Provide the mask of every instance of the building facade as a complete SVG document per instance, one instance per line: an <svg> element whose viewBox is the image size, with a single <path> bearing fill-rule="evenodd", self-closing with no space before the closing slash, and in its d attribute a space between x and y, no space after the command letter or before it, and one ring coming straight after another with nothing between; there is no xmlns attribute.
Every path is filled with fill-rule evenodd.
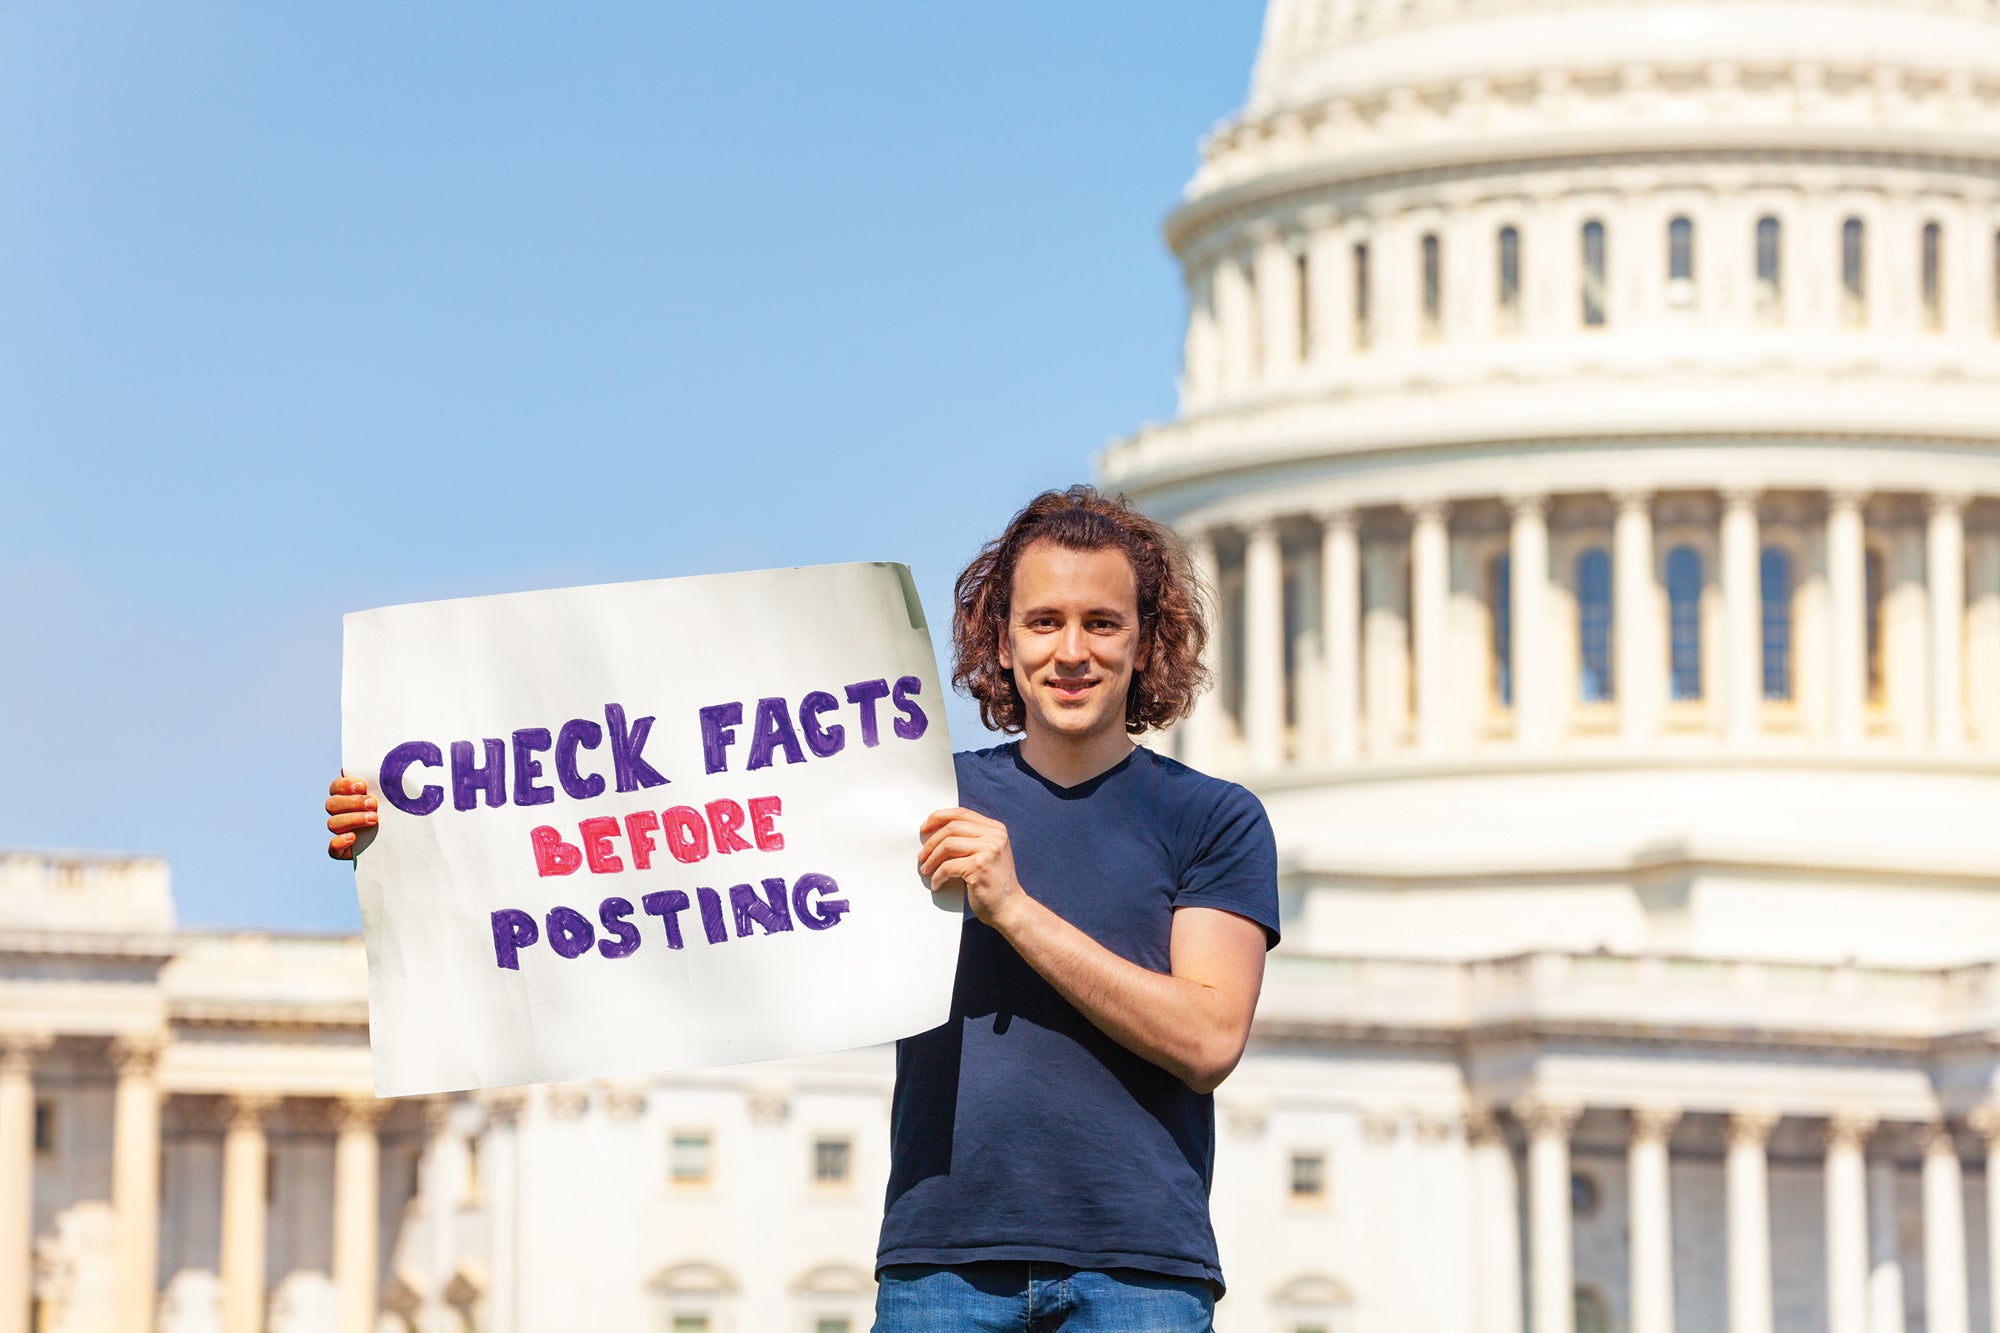
<svg viewBox="0 0 2000 1333"><path fill-rule="evenodd" d="M1216 1316L1221 1333L2000 1333L2000 723L2000 10L1981 0L1273 0L1246 107L1215 130L1167 231L1190 295L1181 411L1104 451L1101 475L1184 532L1218 590L1217 689L1165 747L1260 792L1279 831L1286 923L1246 1062L1218 1093L1216 1221L1231 1287ZM858 1333L868 1322L893 1070L887 1050L622 1082L384 1104L368 1096L365 964L359 940L179 931L158 862L19 854L0 857L0 1333L530 1333L581 1326L683 1333Z"/></svg>

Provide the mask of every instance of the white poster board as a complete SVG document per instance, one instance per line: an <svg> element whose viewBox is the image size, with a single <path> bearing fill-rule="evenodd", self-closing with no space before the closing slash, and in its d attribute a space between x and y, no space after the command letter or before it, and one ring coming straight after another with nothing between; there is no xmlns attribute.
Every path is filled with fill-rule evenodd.
<svg viewBox="0 0 2000 1333"><path fill-rule="evenodd" d="M916 867L922 818L957 801L953 761L933 651L913 582L901 564L848 564L566 589L391 607L345 616L342 710L343 772L367 779L381 811L355 862L370 978L370 1023L377 1093L388 1096L642 1073L822 1052L896 1039L943 1023L949 1015L963 895L932 895Z"/></svg>

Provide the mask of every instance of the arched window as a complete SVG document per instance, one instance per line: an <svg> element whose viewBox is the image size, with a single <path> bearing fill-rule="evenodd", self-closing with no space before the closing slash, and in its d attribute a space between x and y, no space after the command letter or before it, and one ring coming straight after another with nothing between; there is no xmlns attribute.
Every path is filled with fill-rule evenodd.
<svg viewBox="0 0 2000 1333"><path fill-rule="evenodd" d="M1773 215L1760 218L1756 225L1756 278L1755 301L1757 318L1761 324L1776 325L1782 321L1782 275L1780 251L1781 230L1779 221Z"/></svg>
<svg viewBox="0 0 2000 1333"><path fill-rule="evenodd" d="M1674 700L1699 700L1702 696L1701 655L1701 603L1703 576L1701 556L1694 548L1682 544L1669 552L1666 564L1666 577L1669 605L1670 693Z"/></svg>
<svg viewBox="0 0 2000 1333"><path fill-rule="evenodd" d="M1668 276L1667 299L1669 304L1676 307L1687 307L1694 303L1695 292L1693 280L1694 266L1694 236L1692 220L1684 216L1677 216L1670 221L1668 229Z"/></svg>
<svg viewBox="0 0 2000 1333"><path fill-rule="evenodd" d="M1881 704L1885 697L1885 668L1883 648L1882 617L1884 593L1883 561L1880 551L1871 547L1865 552L1864 565L1866 683L1867 701L1872 704Z"/></svg>
<svg viewBox="0 0 2000 1333"><path fill-rule="evenodd" d="M1371 340L1371 322L1369 276L1369 246L1363 242L1354 244L1352 252L1353 282L1353 344L1356 350L1366 350Z"/></svg>
<svg viewBox="0 0 2000 1333"><path fill-rule="evenodd" d="M1921 239L1921 289L1923 320L1926 331L1942 331L1944 321L1941 284L1941 226L1933 220L1924 226Z"/></svg>
<svg viewBox="0 0 2000 1333"><path fill-rule="evenodd" d="M1255 378L1262 374L1264 367L1264 337L1262 305L1258 283L1257 267L1253 261L1242 266L1242 285L1246 323L1247 369L1250 377Z"/></svg>
<svg viewBox="0 0 2000 1333"><path fill-rule="evenodd" d="M1576 586L1580 659L1580 694L1584 702L1602 702L1612 700L1611 650L1612 595L1610 558L1602 547L1592 547L1578 557L1576 568Z"/></svg>
<svg viewBox="0 0 2000 1333"><path fill-rule="evenodd" d="M1496 301L1497 326L1501 333L1517 333L1522 325L1521 305L1520 238L1518 230L1511 225L1498 232L1498 281Z"/></svg>
<svg viewBox="0 0 2000 1333"><path fill-rule="evenodd" d="M1603 327L1607 321L1606 260L1605 230L1601 221L1591 220L1583 225L1581 235L1582 260L1581 315L1583 325L1587 328Z"/></svg>
<svg viewBox="0 0 2000 1333"><path fill-rule="evenodd" d="M1865 226L1858 217L1850 217L1842 224L1842 267L1843 317L1845 323L1854 328L1864 325L1867 319L1864 259Z"/></svg>
<svg viewBox="0 0 2000 1333"><path fill-rule="evenodd" d="M1310 258L1309 251L1300 250L1295 257L1298 359L1303 363L1310 358L1314 333L1312 317L1312 304Z"/></svg>
<svg viewBox="0 0 2000 1333"><path fill-rule="evenodd" d="M1440 336L1442 319L1441 306L1441 252L1439 238L1435 233L1426 233L1421 241L1422 293L1422 324L1424 336L1430 340Z"/></svg>
<svg viewBox="0 0 2000 1333"><path fill-rule="evenodd" d="M1493 699L1499 706L1507 707L1513 704L1511 661L1511 556L1503 551L1490 561L1488 567L1488 604L1491 616L1491 640L1490 645L1491 675L1490 685Z"/></svg>
<svg viewBox="0 0 2000 1333"><path fill-rule="evenodd" d="M1794 583L1792 558L1788 551L1780 547L1765 547L1761 554L1760 577L1762 620L1762 656L1763 698L1773 701L1790 701L1793 697L1792 653L1793 631L1792 602Z"/></svg>

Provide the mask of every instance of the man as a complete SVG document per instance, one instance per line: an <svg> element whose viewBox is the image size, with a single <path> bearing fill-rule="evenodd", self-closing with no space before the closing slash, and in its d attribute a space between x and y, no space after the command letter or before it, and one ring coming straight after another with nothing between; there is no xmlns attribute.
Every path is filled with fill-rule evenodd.
<svg viewBox="0 0 2000 1333"><path fill-rule="evenodd" d="M1254 796L1134 745L1132 736L1183 719L1204 683L1202 592L1170 530L1081 485L1035 498L958 578L953 634L955 684L978 701L986 724L1021 740L957 757L961 807L935 812L922 824L919 866L936 890L962 881L968 898L951 1020L899 1044L892 1121L892 1165L880 1245L876 1333L1207 1333L1222 1279L1207 1207L1213 1157L1213 1090L1241 1059L1277 918L1273 835ZM365 783L337 780L327 803L331 855L351 857L355 833L375 820Z"/></svg>

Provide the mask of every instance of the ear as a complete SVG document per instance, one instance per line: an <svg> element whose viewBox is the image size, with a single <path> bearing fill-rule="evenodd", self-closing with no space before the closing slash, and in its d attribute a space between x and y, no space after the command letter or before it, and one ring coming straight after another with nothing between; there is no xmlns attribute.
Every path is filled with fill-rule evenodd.
<svg viewBox="0 0 2000 1333"><path fill-rule="evenodd" d="M1140 648L1135 655L1134 664L1134 674L1144 672L1149 665L1153 647L1153 635L1148 632L1142 635Z"/></svg>
<svg viewBox="0 0 2000 1333"><path fill-rule="evenodd" d="M1014 667L1013 656L1011 649L1010 633L1007 627L1003 626L997 636L997 654L999 663L1004 670L1011 673Z"/></svg>

